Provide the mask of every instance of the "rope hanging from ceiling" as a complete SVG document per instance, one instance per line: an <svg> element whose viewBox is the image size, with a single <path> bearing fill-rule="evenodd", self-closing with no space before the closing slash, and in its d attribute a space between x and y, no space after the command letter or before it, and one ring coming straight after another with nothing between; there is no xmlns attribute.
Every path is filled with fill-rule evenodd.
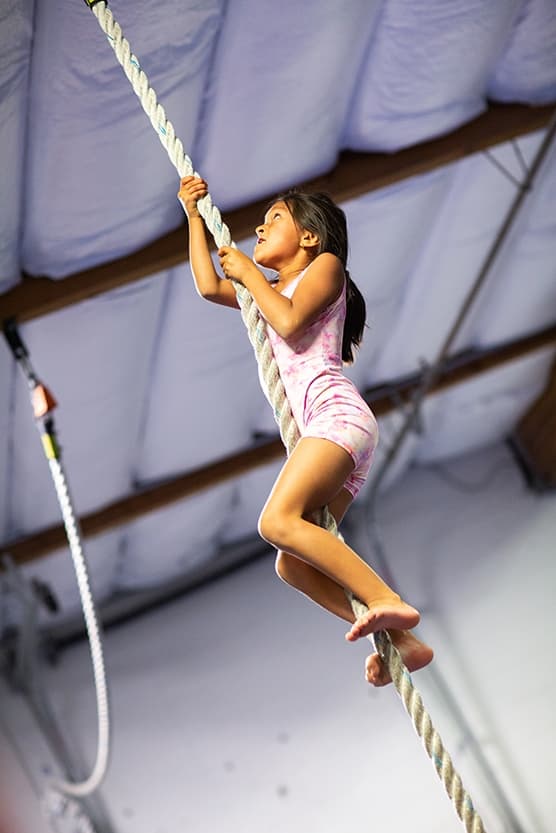
<svg viewBox="0 0 556 833"><path fill-rule="evenodd" d="M468 833L484 833L483 823L453 766L451 759L423 704L422 697L414 686L409 673L386 631L379 631L373 635L376 649L388 669L394 685L433 764L458 815ZM122 31L104 0L84 0L96 17L129 81L180 178L191 175L200 176L194 170L193 165L156 95ZM260 369L266 397L271 405L286 450L289 455L300 437L266 333L266 325L247 289L240 283L233 281L242 316ZM235 245L218 209L208 193L198 204L198 210L218 247ZM341 537L331 514L325 506L321 513L320 525ZM355 616L360 617L367 609L357 598L349 597Z"/></svg>
<svg viewBox="0 0 556 833"><path fill-rule="evenodd" d="M4 334L14 357L27 381L36 425L40 433L43 450L48 463L62 515L79 591L91 656L96 699L98 737L96 758L90 775L80 781L50 779L41 799L41 805L47 820L57 829L62 819L72 819L76 833L95 833L79 800L95 792L104 779L108 764L110 748L110 709L100 624L92 591L89 569L82 543L82 535L62 461L62 451L58 441L53 412L58 405L49 389L40 381L32 365L28 350L19 333L15 320L11 319L4 323ZM27 644L23 666L28 680L27 691L36 712L40 713L43 727L51 723L53 727L50 736L55 738L58 755L65 763L68 770L75 768L64 752L64 745L47 701L42 697L33 668L28 665L33 659L28 636L23 637Z"/></svg>

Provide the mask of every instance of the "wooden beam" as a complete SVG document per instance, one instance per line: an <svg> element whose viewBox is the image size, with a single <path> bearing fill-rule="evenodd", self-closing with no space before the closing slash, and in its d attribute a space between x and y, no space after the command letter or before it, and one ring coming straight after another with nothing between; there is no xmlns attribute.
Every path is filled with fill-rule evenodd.
<svg viewBox="0 0 556 833"><path fill-rule="evenodd" d="M283 445L277 437L208 465L182 475L168 482L142 490L87 515L80 520L84 536L91 536L128 523L139 517L183 499L195 493L245 473L284 455ZM490 348L466 351L456 355L448 361L435 386L428 393L434 394L542 349L556 345L556 324L546 329L523 338ZM64 525L56 525L31 535L3 545L2 549L10 553L16 563L25 564L66 545ZM419 373L406 378L368 389L364 395L377 416L383 416L396 408L400 398L408 400L417 389L423 375ZM392 400L396 394L397 404Z"/></svg>
<svg viewBox="0 0 556 833"><path fill-rule="evenodd" d="M209 465L192 471L164 483L139 491L80 518L81 531L85 537L92 536L132 521L144 515L162 508L212 486L243 474L284 454L284 448L279 438L241 451ZM9 552L16 563L21 564L32 561L67 544L64 525L56 525L44 529L32 535L4 545L0 549Z"/></svg>
<svg viewBox="0 0 556 833"><path fill-rule="evenodd" d="M326 190L339 203L418 174L422 174L465 157L547 126L554 111L554 106L534 107L515 104L491 104L482 115L447 135L408 148L394 154L342 152L335 169L324 175L296 185L307 191ZM187 260L187 228L183 225L136 252L119 259L78 273L61 280L24 276L20 284L0 295L0 319L30 320L166 270ZM226 219L236 241L249 236L260 219L271 196L228 213Z"/></svg>
<svg viewBox="0 0 556 833"><path fill-rule="evenodd" d="M531 487L540 492L556 490L556 362L554 362L550 376L542 393L523 416L516 427L510 439L511 444Z"/></svg>

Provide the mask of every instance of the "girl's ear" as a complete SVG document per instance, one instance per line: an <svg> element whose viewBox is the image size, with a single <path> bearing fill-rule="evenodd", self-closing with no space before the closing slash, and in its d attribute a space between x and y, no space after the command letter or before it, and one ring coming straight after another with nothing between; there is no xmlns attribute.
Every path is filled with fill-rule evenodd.
<svg viewBox="0 0 556 833"><path fill-rule="evenodd" d="M300 241L300 246L303 248L313 248L319 244L319 238L317 234L306 229L303 229L301 234Z"/></svg>

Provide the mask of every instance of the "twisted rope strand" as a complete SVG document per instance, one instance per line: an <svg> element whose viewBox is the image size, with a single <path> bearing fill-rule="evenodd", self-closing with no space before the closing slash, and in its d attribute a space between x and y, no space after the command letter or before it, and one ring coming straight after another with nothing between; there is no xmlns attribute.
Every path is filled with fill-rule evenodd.
<svg viewBox="0 0 556 833"><path fill-rule="evenodd" d="M410 674L403 662L400 654L385 631L379 631L372 636L377 651L388 669L394 685L412 722L416 732L423 742L426 752L433 763L438 776L442 782L458 817L463 823L467 833L485 833L482 820L475 808L470 795L464 787L460 776L454 768L450 755L444 747L441 737L435 728L423 702L420 692L415 688ZM353 597L352 606L357 615L362 615L366 610L366 606Z"/></svg>
<svg viewBox="0 0 556 833"><path fill-rule="evenodd" d="M74 783L63 780L52 784L54 790L59 790L69 796L83 797L89 795L99 787L105 775L108 763L109 753L110 723L108 693L99 623L93 596L91 591L88 567L82 547L80 529L74 511L67 480L60 460L55 457L49 460L50 471L55 487L62 514L79 589L90 647L96 695L98 739L96 762L89 777L82 782Z"/></svg>
<svg viewBox="0 0 556 833"><path fill-rule="evenodd" d="M174 127L166 115L163 107L158 103L156 95L122 31L104 2L98 2L92 9L129 81L179 176L200 176L194 170L191 160L184 150L181 141L176 137ZM236 281L232 281L245 325L258 362L261 368L266 395L273 409L283 442L289 455L299 439L299 433L292 414L266 332L266 325L247 289ZM198 209L217 246L234 245L228 226L224 223L219 210L208 193L198 204Z"/></svg>
<svg viewBox="0 0 556 833"><path fill-rule="evenodd" d="M482 822L452 765L451 760L423 705L421 697L414 688L408 671L386 631L374 634L375 643L412 720L417 734L421 737L460 819L464 822L467 833L484 833ZM91 7L115 54L180 177L191 175L198 176L175 131L138 61L104 1L102 0ZM233 282L242 316L259 365L265 394L273 410L283 443L289 456L301 436L290 407L266 331L266 325L251 295L241 283ZM218 209L208 193L198 204L198 209L217 246L235 245ZM335 521L328 509L324 506L321 516L321 525L340 538ZM368 608L349 594L355 616L361 616Z"/></svg>

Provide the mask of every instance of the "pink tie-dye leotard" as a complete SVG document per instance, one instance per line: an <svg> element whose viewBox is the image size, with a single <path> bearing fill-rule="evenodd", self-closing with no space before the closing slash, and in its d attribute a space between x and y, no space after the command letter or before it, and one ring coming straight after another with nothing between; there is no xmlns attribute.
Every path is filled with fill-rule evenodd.
<svg viewBox="0 0 556 833"><path fill-rule="evenodd" d="M280 337L267 322L267 332L293 414L302 437L312 437L328 439L345 449L354 460L354 468L344 485L354 498L364 483L372 461L373 452L378 442L378 428L373 414L353 383L342 373L342 340L346 309L346 284L336 300L326 307L315 321L300 334L286 340ZM281 292L290 299L307 270L306 269Z"/></svg>

